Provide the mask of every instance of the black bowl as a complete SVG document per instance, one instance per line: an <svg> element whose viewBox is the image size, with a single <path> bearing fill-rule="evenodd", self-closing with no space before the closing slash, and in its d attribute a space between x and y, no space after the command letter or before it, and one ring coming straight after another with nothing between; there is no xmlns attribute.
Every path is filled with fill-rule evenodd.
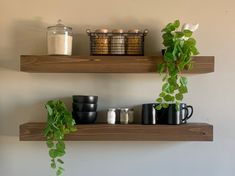
<svg viewBox="0 0 235 176"><path fill-rule="evenodd" d="M73 110L73 117L75 120L76 124L86 124L95 123L95 122L97 118L97 112L74 112Z"/></svg>
<svg viewBox="0 0 235 176"><path fill-rule="evenodd" d="M78 103L87 103L96 104L98 100L98 96L93 96L79 95L73 95L73 102Z"/></svg>
<svg viewBox="0 0 235 176"><path fill-rule="evenodd" d="M86 112L93 112L97 110L97 104L92 104L84 103L86 104L78 103L74 103L72 104L73 110L73 111Z"/></svg>

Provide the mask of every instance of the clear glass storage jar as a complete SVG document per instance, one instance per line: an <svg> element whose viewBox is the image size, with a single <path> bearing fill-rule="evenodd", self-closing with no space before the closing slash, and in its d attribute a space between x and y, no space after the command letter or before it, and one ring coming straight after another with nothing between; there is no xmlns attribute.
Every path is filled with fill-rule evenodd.
<svg viewBox="0 0 235 176"><path fill-rule="evenodd" d="M58 20L58 22L55 26L51 26L47 28L47 43L48 55L72 55L72 38L73 40L72 33L72 28L64 25L61 20Z"/></svg>

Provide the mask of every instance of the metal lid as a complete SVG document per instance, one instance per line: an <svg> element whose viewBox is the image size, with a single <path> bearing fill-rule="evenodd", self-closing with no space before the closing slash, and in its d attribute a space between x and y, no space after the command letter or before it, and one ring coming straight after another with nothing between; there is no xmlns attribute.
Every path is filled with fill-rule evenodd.
<svg viewBox="0 0 235 176"><path fill-rule="evenodd" d="M120 111L127 111L125 112L129 111L129 108L120 108Z"/></svg>
<svg viewBox="0 0 235 176"><path fill-rule="evenodd" d="M123 33L125 31L122 29L116 29L112 30L112 33Z"/></svg>
<svg viewBox="0 0 235 176"><path fill-rule="evenodd" d="M72 27L67 26L63 24L61 19L60 19L56 22L58 23L54 26L50 26L46 28L49 29L53 29L53 28L67 30L72 30Z"/></svg>
<svg viewBox="0 0 235 176"><path fill-rule="evenodd" d="M98 33L108 33L108 29L96 29L95 32Z"/></svg>
<svg viewBox="0 0 235 176"><path fill-rule="evenodd" d="M113 108L109 108L108 111L115 111L117 109Z"/></svg>
<svg viewBox="0 0 235 176"><path fill-rule="evenodd" d="M131 29L127 31L129 32L127 33L140 33L142 31L138 29Z"/></svg>

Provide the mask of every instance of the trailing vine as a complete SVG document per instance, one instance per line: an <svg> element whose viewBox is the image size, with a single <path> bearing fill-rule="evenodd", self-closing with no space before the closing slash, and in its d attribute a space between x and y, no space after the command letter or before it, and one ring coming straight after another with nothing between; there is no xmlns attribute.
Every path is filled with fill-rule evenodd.
<svg viewBox="0 0 235 176"><path fill-rule="evenodd" d="M156 108L158 111L162 108L167 108L169 105L169 103L175 103L178 111L179 109L179 105L183 99L185 94L188 93L187 82L187 78L181 75L183 70L191 70L193 66L192 55L198 55L199 53L196 47L196 40L192 37L193 31L186 29L179 30L180 25L180 21L177 20L173 23L169 23L162 31L163 45L165 46L163 62L158 65L158 70L161 75L164 74L162 86L162 90L159 96L156 100L159 104Z"/></svg>
<svg viewBox="0 0 235 176"><path fill-rule="evenodd" d="M48 114L48 117L45 129L44 130L44 135L47 139L46 143L48 148L49 148L49 155L51 159L51 165L50 163L51 168L56 170L56 175L59 176L63 175L64 169L62 166L64 163L62 159L61 159L65 154L65 144L64 139L65 135L75 131L77 130L76 128L74 119L73 119L71 114L68 110L64 103L60 100L49 100L45 106L47 110Z"/></svg>

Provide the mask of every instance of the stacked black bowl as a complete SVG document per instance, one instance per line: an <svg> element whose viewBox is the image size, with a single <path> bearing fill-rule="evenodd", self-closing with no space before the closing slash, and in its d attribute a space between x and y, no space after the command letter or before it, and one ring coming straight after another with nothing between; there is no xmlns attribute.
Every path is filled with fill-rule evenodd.
<svg viewBox="0 0 235 176"><path fill-rule="evenodd" d="M98 96L94 96L78 95L73 95L73 101L72 105L73 109L73 117L75 120L77 125L78 124L86 124L95 123L95 122L97 118L97 114L96 109L97 111L97 106Z"/></svg>

